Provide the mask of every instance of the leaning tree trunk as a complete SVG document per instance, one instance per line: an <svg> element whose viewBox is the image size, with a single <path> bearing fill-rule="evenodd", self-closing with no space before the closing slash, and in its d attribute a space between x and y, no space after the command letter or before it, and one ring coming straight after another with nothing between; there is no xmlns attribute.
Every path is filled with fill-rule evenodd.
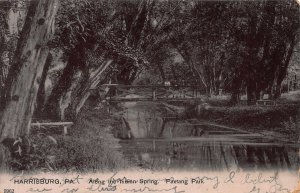
<svg viewBox="0 0 300 193"><path fill-rule="evenodd" d="M43 72L41 76L41 79L38 92L37 94L36 103L36 107L34 112L33 117L38 119L41 118L42 118L43 108L46 100L46 96L45 87L47 76L50 66L53 60L53 57L51 53L49 53L45 63Z"/></svg>
<svg viewBox="0 0 300 193"><path fill-rule="evenodd" d="M38 90L42 73L49 51L47 44L54 34L54 22L58 7L58 0L39 0L38 2L32 1L28 13L24 29L22 32L14 60L15 62L8 76L7 84L6 85L5 103L0 122L0 141L6 138L15 138L29 133L31 119L35 105Z"/></svg>
<svg viewBox="0 0 300 193"><path fill-rule="evenodd" d="M87 68L85 61L85 49L86 51L85 44L79 43L74 49L69 56L68 63L63 72L58 82L53 89L51 94L48 100L43 109L42 116L52 120L65 120L65 113L64 115L65 110L70 104L71 100L71 96L78 84L82 81L82 77Z"/></svg>
<svg viewBox="0 0 300 193"><path fill-rule="evenodd" d="M44 109L43 116L49 118L53 120L59 120L63 121L70 120L74 120L81 109L90 96L91 94L91 90L95 89L102 80L109 77L103 75L109 68L112 62L113 61L109 59L94 70L90 69L85 59L85 55L86 49L82 43L81 46L77 46L70 56L69 55L69 60L60 79L57 84L54 88L50 97L46 104Z"/></svg>
<svg viewBox="0 0 300 193"><path fill-rule="evenodd" d="M75 96L74 95L71 104L71 108L74 115L75 113L75 116L79 113L81 109L84 105L90 96L91 94L91 90L97 89L96 88L101 81L105 80L106 77L103 77L103 76L113 61L114 60L107 60L106 62L101 65L94 71L90 74L89 75L87 80L81 85L80 86Z"/></svg>

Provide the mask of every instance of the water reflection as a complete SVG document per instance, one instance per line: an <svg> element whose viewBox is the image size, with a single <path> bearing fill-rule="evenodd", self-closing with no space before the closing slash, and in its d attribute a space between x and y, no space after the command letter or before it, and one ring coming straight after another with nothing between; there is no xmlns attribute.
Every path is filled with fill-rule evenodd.
<svg viewBox="0 0 300 193"><path fill-rule="evenodd" d="M115 132L115 136L121 139L120 143L124 154L127 159L139 167L157 170L163 169L188 170L192 169L211 170L229 170L240 169L244 170L267 169L285 169L298 170L299 162L299 149L297 145L284 143L260 137L260 135L241 132L233 130L204 125L193 125L185 124L183 120L177 120L166 116L154 106L147 105L143 106L135 103L126 103L125 107L128 109L122 118L122 126Z"/></svg>
<svg viewBox="0 0 300 193"><path fill-rule="evenodd" d="M156 169L174 169L178 170L195 169L224 170L243 169L241 170L264 169L297 169L299 164L298 153L298 148L294 147L277 146L243 145L238 145L222 144L222 142L207 142L203 143L199 142L179 142L159 141L158 139L148 140L131 139L133 140L122 140L120 143L124 149L124 154L128 160L143 168Z"/></svg>

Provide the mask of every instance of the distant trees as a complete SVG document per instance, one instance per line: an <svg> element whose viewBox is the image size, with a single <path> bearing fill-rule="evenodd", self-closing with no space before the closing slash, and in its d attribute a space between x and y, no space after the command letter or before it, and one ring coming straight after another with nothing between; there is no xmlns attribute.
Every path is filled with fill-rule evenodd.
<svg viewBox="0 0 300 193"><path fill-rule="evenodd" d="M236 2L192 2L188 5L180 7L185 11L185 18L181 15L174 20L181 24L179 29L175 24L171 30L177 34L171 43L177 50L184 60L183 65L187 65L192 74L193 79L196 79L200 86L205 88L208 94L218 94L220 88L224 89L232 95L232 104L236 104L239 100L239 96L245 89L249 104L261 98L263 93L268 93L271 98L275 99L279 97L281 92L281 84L285 76L296 44L299 40L299 6L296 2L288 1Z"/></svg>
<svg viewBox="0 0 300 193"><path fill-rule="evenodd" d="M164 27L159 28L156 32L156 39L165 38L165 41L161 41L160 47L154 51L152 55L148 55L147 58L156 70L149 70L155 76L160 73L162 81L169 78L166 77L170 73L169 79L183 79L187 82L193 82L202 88L204 88L209 95L219 95L223 89L232 96L231 103L236 104L243 93L247 93L248 103L251 104L262 97L264 93L268 94L273 99L279 98L281 91L281 84L286 74L294 48L299 39L299 5L295 2L291 1L287 2L283 1L267 1L255 2L249 1L245 2L233 1L216 1L210 2L204 1L177 1L174 3L157 2L153 8L153 20L157 21L164 20ZM174 62L173 58L181 58L181 61Z"/></svg>
<svg viewBox="0 0 300 193"><path fill-rule="evenodd" d="M267 1L257 7L258 12L251 12L248 7L247 24L246 33L242 33L242 41L244 45L245 53L243 55L243 77L247 90L248 101L256 100L260 98L261 92L265 91L274 99L279 98L281 91L281 84L286 74L288 65L290 61L295 45L298 40L299 28L299 8L297 4L291 1L287 2Z"/></svg>

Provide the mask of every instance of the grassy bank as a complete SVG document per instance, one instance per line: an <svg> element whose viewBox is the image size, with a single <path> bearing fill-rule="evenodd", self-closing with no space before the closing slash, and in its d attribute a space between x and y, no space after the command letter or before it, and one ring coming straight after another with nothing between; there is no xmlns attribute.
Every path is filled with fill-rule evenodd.
<svg viewBox="0 0 300 193"><path fill-rule="evenodd" d="M90 171L108 171L117 170L125 168L127 164L118 150L119 146L117 139L115 139L111 133L111 121L106 113L100 110L92 109L84 109L80 114L77 119L73 126L70 130L70 135L66 137L61 137L58 143L60 144L58 150L57 163L58 167L63 169L70 170L74 170L83 172Z"/></svg>
<svg viewBox="0 0 300 193"><path fill-rule="evenodd" d="M276 106L266 107L256 106L247 106L225 107L212 107L202 112L199 118L212 121L231 124L231 125L247 127L253 128L254 127L269 128L280 127L284 121L291 121L289 120L295 121L297 113L299 106L297 105L278 105Z"/></svg>
<svg viewBox="0 0 300 193"><path fill-rule="evenodd" d="M281 134L292 136L298 135L298 131L296 123L298 119L299 108L300 92L299 91L293 92L287 94L283 94L281 98L277 100L277 105L273 106L255 106L257 105L249 106L245 105L231 106L228 105L229 97L215 97L208 100L208 103L212 106L208 109L203 109L197 119L199 119L207 121L216 122L221 124L233 126L252 131L270 131L277 132Z"/></svg>
<svg viewBox="0 0 300 193"><path fill-rule="evenodd" d="M54 128L41 130L32 131L32 135L16 139L11 139L11 155L8 161L8 165L12 171L17 171L34 172L38 171L69 172L93 172L114 171L126 168L128 165L119 151L119 145L117 139L115 139L111 133L111 124L112 120L104 109L96 109L93 107L85 107L78 116L73 125L68 131L69 134L65 136L61 134L61 128L57 134Z"/></svg>

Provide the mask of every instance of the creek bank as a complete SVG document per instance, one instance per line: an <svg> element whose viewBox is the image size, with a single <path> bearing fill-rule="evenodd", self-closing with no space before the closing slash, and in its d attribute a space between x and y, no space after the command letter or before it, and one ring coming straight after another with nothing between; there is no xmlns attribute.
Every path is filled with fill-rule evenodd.
<svg viewBox="0 0 300 193"><path fill-rule="evenodd" d="M235 127L246 130L252 132L273 132L278 134L283 135L289 138L291 137L296 141L298 134L296 123L299 118L298 116L299 104L279 104L275 106L237 106L233 107L223 106L210 106L210 108L204 109L202 108L200 112L197 113L197 119L199 120L208 121L230 126Z"/></svg>

